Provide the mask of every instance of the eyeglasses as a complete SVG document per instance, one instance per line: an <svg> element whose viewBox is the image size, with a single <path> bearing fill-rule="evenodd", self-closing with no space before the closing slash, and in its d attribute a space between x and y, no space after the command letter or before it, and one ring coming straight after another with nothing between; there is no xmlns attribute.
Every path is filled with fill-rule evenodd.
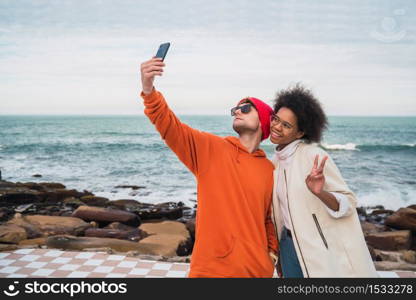
<svg viewBox="0 0 416 300"><path fill-rule="evenodd" d="M276 115L271 115L270 119L272 124L272 126L280 124L282 124L282 125L284 128L289 130L295 127L287 122L283 121Z"/></svg>
<svg viewBox="0 0 416 300"><path fill-rule="evenodd" d="M235 116L237 110L242 110L240 111L244 114L248 114L251 110L252 104L250 103L245 103L245 104L238 106L235 107L231 109L231 116Z"/></svg>

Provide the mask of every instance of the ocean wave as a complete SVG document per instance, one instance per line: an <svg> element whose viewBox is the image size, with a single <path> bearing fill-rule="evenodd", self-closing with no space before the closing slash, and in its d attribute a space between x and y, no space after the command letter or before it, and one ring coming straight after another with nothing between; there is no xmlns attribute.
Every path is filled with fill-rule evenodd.
<svg viewBox="0 0 416 300"><path fill-rule="evenodd" d="M324 149L329 150L349 150L351 151L358 150L357 147L357 145L353 143L341 144L327 144L323 143L322 146Z"/></svg>
<svg viewBox="0 0 416 300"><path fill-rule="evenodd" d="M384 150L408 150L414 148L416 148L416 144L407 143L405 144L390 144L386 145L378 144L356 144L352 143L340 144L328 144L324 143L320 145L326 150L333 150L356 151L361 151Z"/></svg>

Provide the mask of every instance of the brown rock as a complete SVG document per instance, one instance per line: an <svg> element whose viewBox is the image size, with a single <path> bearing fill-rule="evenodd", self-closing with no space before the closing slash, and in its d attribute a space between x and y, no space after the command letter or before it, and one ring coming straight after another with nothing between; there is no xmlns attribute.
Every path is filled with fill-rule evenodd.
<svg viewBox="0 0 416 300"><path fill-rule="evenodd" d="M405 271L416 271L416 265L414 264L410 264L402 262L379 261L378 261L374 262L377 271L398 271L400 270Z"/></svg>
<svg viewBox="0 0 416 300"><path fill-rule="evenodd" d="M25 229L19 226L12 224L7 224L3 225L0 225L0 242L3 243L11 243L16 244L22 240L26 239L27 235Z"/></svg>
<svg viewBox="0 0 416 300"><path fill-rule="evenodd" d="M158 252L161 246L146 243L142 244L139 242L135 242L117 239L109 238L83 237L76 237L68 235L61 235L57 236L48 237L46 243L49 248L55 248L67 250L82 250L102 248L109 248L116 252L120 252L137 251L141 254L148 254L157 255L153 252Z"/></svg>
<svg viewBox="0 0 416 300"><path fill-rule="evenodd" d="M108 204L109 200L107 198L90 195L86 196L82 196L80 200L84 203L90 206L104 207Z"/></svg>
<svg viewBox="0 0 416 300"><path fill-rule="evenodd" d="M402 230L398 231L384 232L373 233L367 234L365 237L367 244L377 249L384 250L409 250L411 243L411 232L408 230Z"/></svg>
<svg viewBox="0 0 416 300"><path fill-rule="evenodd" d="M360 223L364 234L366 235L372 233L382 232L385 231L385 227L382 225L377 224L364 221Z"/></svg>
<svg viewBox="0 0 416 300"><path fill-rule="evenodd" d="M408 263L415 264L416 264L416 251L410 250L406 251L403 251L403 260Z"/></svg>
<svg viewBox="0 0 416 300"><path fill-rule="evenodd" d="M18 246L15 244L6 244L0 243L0 252L3 251L12 251L18 249Z"/></svg>
<svg viewBox="0 0 416 300"><path fill-rule="evenodd" d="M150 235L138 242L142 244L148 244L153 249L153 253L157 255L168 256L184 256L189 254L192 248L192 242L189 231L187 230L185 225L179 222L171 221L164 221L160 222L145 223L140 226L140 228Z"/></svg>
<svg viewBox="0 0 416 300"><path fill-rule="evenodd" d="M46 245L46 238L44 237L40 237L42 238L28 239L20 241L18 245L21 247L34 246L38 246L38 247Z"/></svg>
<svg viewBox="0 0 416 300"><path fill-rule="evenodd" d="M384 261L401 262L402 260L402 253L397 251L386 251L375 249L374 250L376 256L376 260L379 261Z"/></svg>
<svg viewBox="0 0 416 300"><path fill-rule="evenodd" d="M412 205L410 205L406 208L410 208L416 210L416 204Z"/></svg>
<svg viewBox="0 0 416 300"><path fill-rule="evenodd" d="M91 227L91 225L78 218L73 217L55 216L33 215L29 215L25 216L14 216L16 217L7 223L18 224L27 230L31 232L31 236L36 235L39 231L42 235L47 236L61 234L82 235L87 228Z"/></svg>
<svg viewBox="0 0 416 300"><path fill-rule="evenodd" d="M414 232L416 232L416 210L411 208L401 208L393 214L386 218L385 223L387 225L394 228L401 229L408 229Z"/></svg>
<svg viewBox="0 0 416 300"><path fill-rule="evenodd" d="M73 216L82 219L86 221L95 221L103 223L120 222L128 225L135 226L139 226L141 222L140 223L140 218L136 215L132 213L120 210L113 209L107 208L91 207L87 206L80 206L74 211Z"/></svg>
<svg viewBox="0 0 416 300"><path fill-rule="evenodd" d="M27 239L31 239L43 236L42 235L42 233L40 229L37 225L31 223L23 216L19 213L16 213L12 219L7 222L7 224L14 224L23 228L24 228L27 234Z"/></svg>

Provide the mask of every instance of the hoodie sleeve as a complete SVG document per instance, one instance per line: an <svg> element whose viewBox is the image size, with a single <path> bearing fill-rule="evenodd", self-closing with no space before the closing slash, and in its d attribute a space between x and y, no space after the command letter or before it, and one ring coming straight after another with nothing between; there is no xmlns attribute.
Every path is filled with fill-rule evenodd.
<svg viewBox="0 0 416 300"><path fill-rule="evenodd" d="M210 142L212 135L196 130L181 122L171 110L168 106L166 101L161 93L153 89L151 93L146 96L142 91L141 96L144 101L145 108L144 112L145 114L155 126L157 130L166 143L178 157L194 175L198 175L206 166L209 160Z"/></svg>

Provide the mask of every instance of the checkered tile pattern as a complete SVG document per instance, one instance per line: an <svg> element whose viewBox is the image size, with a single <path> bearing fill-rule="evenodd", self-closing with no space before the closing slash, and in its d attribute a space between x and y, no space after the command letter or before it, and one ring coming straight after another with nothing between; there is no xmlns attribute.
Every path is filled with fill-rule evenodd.
<svg viewBox="0 0 416 300"><path fill-rule="evenodd" d="M133 277L158 278L169 277L176 278L187 277L189 269L189 264L185 263L174 263L143 260L136 257L131 257L123 255L113 255L102 252L85 252L65 251L46 249L21 249L11 252L0 252L0 277L7 277L16 278L21 277L34 278L38 277L45 278L118 278ZM409 277L416 278L416 272L400 271L395 272L379 271L379 276L388 278Z"/></svg>
<svg viewBox="0 0 416 300"><path fill-rule="evenodd" d="M171 263L146 260L142 260L136 257L130 257L123 255L112 255L102 252L85 252L65 251L46 249L21 249L11 252L0 252L0 277L26 277L31 278L35 277L70 278L83 278L87 277L98 278L110 278L143 277L149 278L156 277L187 277L189 266L187 263Z"/></svg>

